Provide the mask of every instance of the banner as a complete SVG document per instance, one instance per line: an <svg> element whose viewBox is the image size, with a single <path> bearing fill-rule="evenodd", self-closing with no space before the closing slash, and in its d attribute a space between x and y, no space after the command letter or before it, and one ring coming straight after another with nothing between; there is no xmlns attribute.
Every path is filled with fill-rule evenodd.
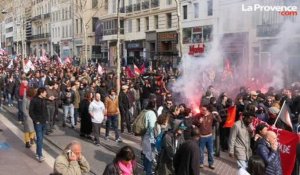
<svg viewBox="0 0 300 175"><path fill-rule="evenodd" d="M227 116L226 121L223 127L226 128L231 128L234 124L235 122L237 109L236 106L232 106L228 108Z"/></svg>
<svg viewBox="0 0 300 175"><path fill-rule="evenodd" d="M283 173L283 175L291 175L295 164L296 158L296 151L297 145L299 142L299 136L295 133L289 132L289 131L276 128L270 126L266 123L256 118L255 118L252 123L251 125L252 129L256 128L256 127L259 123L263 123L267 125L268 126L268 130L272 130L273 131L277 134L279 146L281 162Z"/></svg>

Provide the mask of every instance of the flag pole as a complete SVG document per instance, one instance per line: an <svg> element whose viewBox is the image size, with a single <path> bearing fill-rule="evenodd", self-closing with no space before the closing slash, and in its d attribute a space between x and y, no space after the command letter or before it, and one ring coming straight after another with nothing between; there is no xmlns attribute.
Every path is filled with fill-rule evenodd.
<svg viewBox="0 0 300 175"><path fill-rule="evenodd" d="M285 100L281 108L279 113L278 114L276 119L273 125L271 126L274 126L274 128L278 120L284 106L286 102L286 100Z"/></svg>

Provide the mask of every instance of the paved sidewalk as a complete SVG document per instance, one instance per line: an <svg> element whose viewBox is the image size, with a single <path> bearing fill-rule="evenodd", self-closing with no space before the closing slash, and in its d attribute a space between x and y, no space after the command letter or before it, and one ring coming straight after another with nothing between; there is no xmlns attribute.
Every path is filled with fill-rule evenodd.
<svg viewBox="0 0 300 175"><path fill-rule="evenodd" d="M52 168L45 162L39 163L35 158L34 148L30 149L26 148L22 140L18 136L13 133L11 129L6 126L3 122L3 117L4 116L0 115L0 127L3 131L0 134L0 175L19 175L23 174L30 175L48 175L52 172Z"/></svg>

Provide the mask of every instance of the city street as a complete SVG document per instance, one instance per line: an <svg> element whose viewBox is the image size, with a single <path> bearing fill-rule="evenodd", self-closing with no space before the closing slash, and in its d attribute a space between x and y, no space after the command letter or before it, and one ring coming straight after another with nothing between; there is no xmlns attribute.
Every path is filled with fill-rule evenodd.
<svg viewBox="0 0 300 175"><path fill-rule="evenodd" d="M0 135L1 142L8 142L14 151L9 151L6 155L7 150L0 150L1 161L5 161L2 157L12 158L12 160L6 159L5 164L1 162L0 167L0 175L2 175L2 170L11 171L11 174L21 172L25 174L43 174L51 173L53 167L54 159L71 140L78 140L82 143L83 149L83 153L91 165L91 170L90 174L95 174L100 175L102 174L107 163L111 162L113 160L115 153L118 149L127 144L133 147L139 160L139 166L140 164L140 138L131 135L125 134L122 135L123 139L123 143L116 143L113 139L113 132L110 136L112 138L108 141L104 140L102 135L100 142L101 142L101 146L96 146L88 140L83 140L79 138L79 127L74 130L68 127L64 128L56 126L54 133L46 137L44 141L44 149L50 155L46 155L46 162L39 164L34 158L34 147L30 151L26 149L22 140L23 138L22 131L22 126L17 122L16 117L17 109L14 107L8 107L4 106L0 116L0 126L4 131ZM216 158L215 163L216 169L212 171L206 165L204 169L201 169L201 174L210 175L229 175L236 174L236 166L234 161L228 157L226 153L222 153L220 158ZM12 127L8 127L10 122L14 126L19 137L11 132ZM22 164L23 166L17 169L18 171L14 172L14 168L16 164ZM38 167L39 169L33 168L24 168L24 166ZM38 173L40 169L46 173ZM104 134L104 129L102 129L101 134ZM141 171L141 166L138 167ZM11 152L15 154L12 156ZM33 170L37 172L32 172Z"/></svg>

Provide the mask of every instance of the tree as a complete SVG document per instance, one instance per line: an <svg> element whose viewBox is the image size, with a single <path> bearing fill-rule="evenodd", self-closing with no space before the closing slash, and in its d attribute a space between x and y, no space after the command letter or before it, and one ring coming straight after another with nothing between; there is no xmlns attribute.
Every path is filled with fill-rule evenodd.
<svg viewBox="0 0 300 175"><path fill-rule="evenodd" d="M91 2L91 0L73 0L75 1L74 5L75 13L74 11L74 16L81 20L82 20L82 24L84 35L84 59L81 59L81 63L84 63L82 62L83 60L85 64L88 64L88 42L87 44L88 37L87 35L89 24L92 20L93 17L98 13L99 13L101 8L104 7L105 3L106 3L105 0L94 0ZM91 8L88 7L89 3L87 2L90 2L92 3ZM81 53L83 57L83 50Z"/></svg>

